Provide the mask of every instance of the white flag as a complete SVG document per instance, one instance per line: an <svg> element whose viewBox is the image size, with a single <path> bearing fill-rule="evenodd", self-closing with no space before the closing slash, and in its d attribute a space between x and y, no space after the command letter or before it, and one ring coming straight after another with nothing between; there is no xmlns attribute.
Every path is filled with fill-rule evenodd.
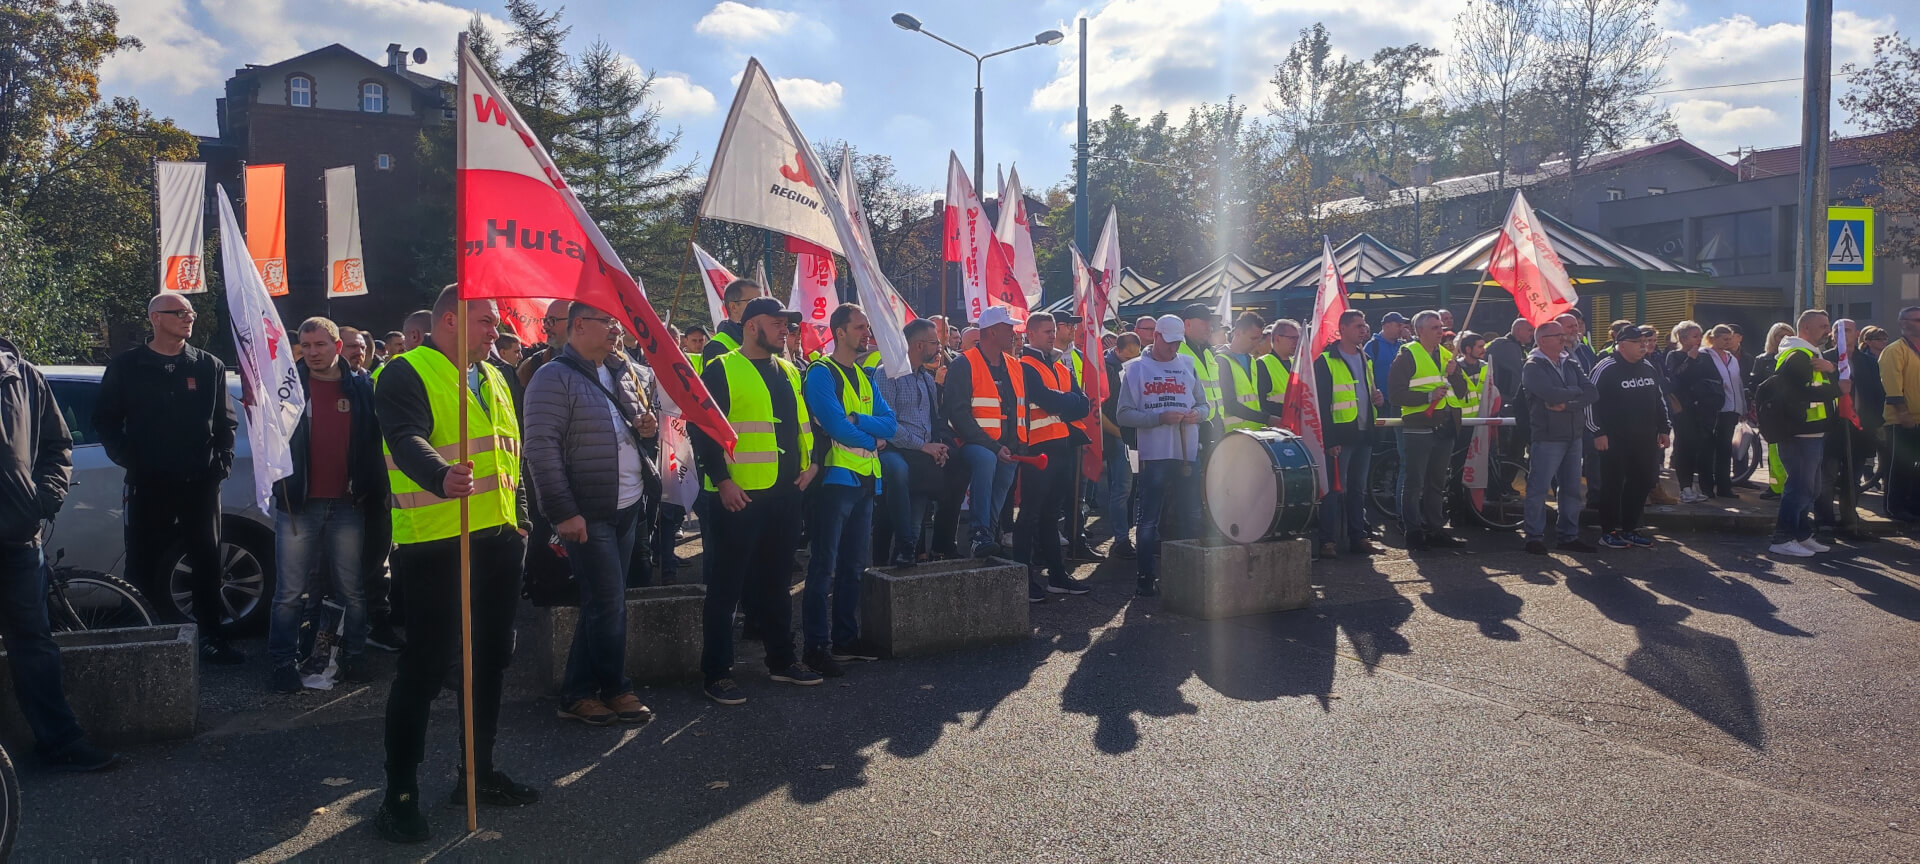
<svg viewBox="0 0 1920 864"><path fill-rule="evenodd" d="M327 272L329 283L328 298L366 295L368 291L361 245L355 169L350 165L324 171L327 224Z"/></svg>
<svg viewBox="0 0 1920 864"><path fill-rule="evenodd" d="M686 423L677 406L662 393L659 418L660 470L663 488L662 500L687 508L691 508L700 491L701 484L696 468L693 450Z"/></svg>
<svg viewBox="0 0 1920 864"><path fill-rule="evenodd" d="M765 255L763 254L755 263L755 276L754 280L761 288L764 294L771 296L771 286L765 265Z"/></svg>
<svg viewBox="0 0 1920 864"><path fill-rule="evenodd" d="M203 265L205 164L196 162L157 161L155 165L155 190L159 223L159 293L195 294L207 291Z"/></svg>
<svg viewBox="0 0 1920 864"><path fill-rule="evenodd" d="M1119 284L1122 271L1121 256L1117 231L1117 208L1110 207L1108 216L1101 233L1096 241L1091 260L1087 263L1094 276L1101 281L1106 293L1106 307L1096 324L1118 318L1121 299L1121 288Z"/></svg>
<svg viewBox="0 0 1920 864"><path fill-rule="evenodd" d="M1016 166L1009 176L1000 204L998 223L995 229L995 239L1002 249L1011 251L1012 255L1007 264L1026 301L1026 310L1039 310L1042 288L1033 247L1027 212L1024 203L1025 196L1020 185Z"/></svg>
<svg viewBox="0 0 1920 864"><path fill-rule="evenodd" d="M1007 194L1008 184L1006 172L1000 164L996 163L997 185L997 192L998 200L1003 207L1007 199Z"/></svg>
<svg viewBox="0 0 1920 864"><path fill-rule="evenodd" d="M943 262L960 264L964 311L967 322L976 322L988 304L986 277L986 263L990 247L990 228L986 222L981 202L956 154L951 151L945 208Z"/></svg>
<svg viewBox="0 0 1920 864"><path fill-rule="evenodd" d="M291 342L266 287L254 265L225 190L222 186L219 194L221 247L227 306L237 352L245 405L257 504L263 510L271 512L273 483L294 473L289 440L308 404L299 378Z"/></svg>
<svg viewBox="0 0 1920 864"><path fill-rule="evenodd" d="M723 294L725 287L737 278L695 242L692 247L706 295L713 327L717 327L728 318L724 307Z"/></svg>
<svg viewBox="0 0 1920 864"><path fill-rule="evenodd" d="M816 180L827 176L811 173L803 141L796 140L771 81L756 59L750 59L728 116L710 171L700 216L755 226L803 239L837 253L846 254L823 203L834 191Z"/></svg>

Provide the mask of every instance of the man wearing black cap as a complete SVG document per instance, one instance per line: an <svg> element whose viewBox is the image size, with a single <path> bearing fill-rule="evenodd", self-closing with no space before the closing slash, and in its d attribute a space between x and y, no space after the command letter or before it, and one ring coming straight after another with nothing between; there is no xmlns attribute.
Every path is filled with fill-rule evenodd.
<svg viewBox="0 0 1920 864"><path fill-rule="evenodd" d="M793 556L798 544L802 495L820 469L811 464L812 434L799 371L783 359L789 324L800 318L772 298L760 297L746 303L740 312L741 346L710 359L701 377L717 406L724 412L738 437L732 456L697 427L691 427L696 459L706 489L715 494L703 545L711 559L703 611L705 695L723 705L741 705L746 698L731 676L734 653L732 625L736 604L757 609L771 679L798 685L818 685L823 677L798 660L792 634L789 589Z"/></svg>
<svg viewBox="0 0 1920 864"><path fill-rule="evenodd" d="M1599 360L1590 376L1596 395L1587 417L1587 427L1605 467L1595 503L1601 525L1601 545L1616 549L1652 546L1654 540L1637 530L1648 493L1658 478L1661 449L1668 445L1671 426L1664 389L1653 365L1646 360L1646 344L1639 337L1616 340L1613 352ZM1657 332L1649 326L1626 330L1623 336L1648 336Z"/></svg>
<svg viewBox="0 0 1920 864"><path fill-rule="evenodd" d="M1180 345L1178 352L1191 358L1202 387L1207 410L1199 427L1201 447L1207 447L1220 433L1219 424L1222 417L1220 371L1211 345L1213 330L1220 320L1214 306L1204 303L1194 303L1185 307L1181 315L1183 322L1185 338Z"/></svg>
<svg viewBox="0 0 1920 864"><path fill-rule="evenodd" d="M1365 354L1373 366L1375 375L1374 390L1383 393L1390 391L1388 377L1392 364L1400 352L1400 348L1408 339L1409 324L1406 318L1399 312L1389 312L1380 318L1379 329L1365 345Z"/></svg>

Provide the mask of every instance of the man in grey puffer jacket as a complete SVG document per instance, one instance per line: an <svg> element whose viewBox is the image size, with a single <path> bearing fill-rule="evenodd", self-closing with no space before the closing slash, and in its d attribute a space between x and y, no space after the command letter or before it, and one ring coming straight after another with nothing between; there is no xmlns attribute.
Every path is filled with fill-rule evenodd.
<svg viewBox="0 0 1920 864"><path fill-rule="evenodd" d="M653 713L639 702L624 671L626 622L625 593L627 570L636 543L652 466L640 442L657 434L657 418L643 410L636 383L620 348L622 329L615 319L598 309L575 303L568 312L566 345L531 377L525 395L525 453L538 506L559 535L580 590L580 615L562 686L559 716L595 725L648 722Z"/></svg>
<svg viewBox="0 0 1920 864"><path fill-rule="evenodd" d="M1524 516L1527 553L1546 554L1545 496L1557 484L1558 548L1563 551L1592 553L1598 549L1579 538L1579 519L1585 500L1582 478L1586 410L1596 401L1596 388L1584 373L1571 348L1572 335L1561 322L1551 321L1540 324L1535 332L1536 346L1522 369L1522 385L1529 403L1531 424L1530 455Z"/></svg>

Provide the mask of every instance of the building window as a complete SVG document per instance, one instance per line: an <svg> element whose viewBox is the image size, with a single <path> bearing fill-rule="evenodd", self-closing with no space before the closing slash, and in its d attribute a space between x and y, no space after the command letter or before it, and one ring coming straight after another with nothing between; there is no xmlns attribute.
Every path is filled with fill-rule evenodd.
<svg viewBox="0 0 1920 864"><path fill-rule="evenodd" d="M291 107L302 108L313 107L313 84L312 79L303 75L295 75L288 78L288 103Z"/></svg>
<svg viewBox="0 0 1920 864"><path fill-rule="evenodd" d="M375 166L377 171L390 171L392 168L392 158L390 154L384 153L380 153L376 155Z"/></svg>
<svg viewBox="0 0 1920 864"><path fill-rule="evenodd" d="M369 113L384 113L386 109L386 103L384 86L374 82L362 83L360 105L361 111Z"/></svg>
<svg viewBox="0 0 1920 864"><path fill-rule="evenodd" d="M1775 234L1770 211L1762 209L1700 218L1697 229L1698 249L1695 255L1697 266L1710 274L1721 277L1768 273L1774 265L1775 251Z"/></svg>
<svg viewBox="0 0 1920 864"><path fill-rule="evenodd" d="M1667 191L1666 187L1648 187L1647 192L1648 196L1662 195L1666 194Z"/></svg>
<svg viewBox="0 0 1920 864"><path fill-rule="evenodd" d="M1622 244L1638 250L1652 253L1673 262L1680 263L1684 258L1684 247L1683 224L1679 219L1655 223L1623 227L1615 230L1615 239Z"/></svg>
<svg viewBox="0 0 1920 864"><path fill-rule="evenodd" d="M1619 201L1624 199L1625 195L1623 188L1607 188L1607 200L1612 201Z"/></svg>

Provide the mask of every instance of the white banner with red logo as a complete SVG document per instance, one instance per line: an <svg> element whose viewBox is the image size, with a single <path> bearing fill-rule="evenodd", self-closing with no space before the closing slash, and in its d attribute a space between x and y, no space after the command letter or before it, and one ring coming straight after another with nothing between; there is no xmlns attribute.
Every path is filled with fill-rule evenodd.
<svg viewBox="0 0 1920 864"><path fill-rule="evenodd" d="M203 265L205 164L196 162L156 161L155 166L155 190L159 223L159 293L195 294L207 291Z"/></svg>
<svg viewBox="0 0 1920 864"><path fill-rule="evenodd" d="M728 318L724 308L723 290L737 278L701 247L697 243L693 243L692 248L702 283L705 289L712 325L717 327Z"/></svg>
<svg viewBox="0 0 1920 864"><path fill-rule="evenodd" d="M792 292L793 310L802 314L802 356L811 357L815 351L826 351L831 339L830 321L832 312L839 304L836 281L837 270L833 256L822 248L789 238L789 251L796 252L796 267Z"/></svg>
<svg viewBox="0 0 1920 864"><path fill-rule="evenodd" d="M1489 471L1490 457L1498 427L1489 425L1473 427L1467 447L1461 473L1462 485L1469 490L1473 505L1477 508L1484 504L1485 492L1489 485ZM1498 415L1502 401L1497 389L1488 385L1491 379L1490 369L1483 365L1481 383L1482 389L1476 417L1493 417Z"/></svg>
<svg viewBox="0 0 1920 864"><path fill-rule="evenodd" d="M956 154L951 152L945 207L945 226L943 248L943 262L960 264L964 313L968 323L977 322L987 304L986 263L991 241L991 227L987 223L981 202Z"/></svg>
<svg viewBox="0 0 1920 864"><path fill-rule="evenodd" d="M999 202L999 213L992 240L993 249L988 263L988 288L990 304L1014 307L1016 320L1024 320L1028 311L1039 306L1042 288L1033 248L1028 217L1024 204L1025 197L1015 168L1010 174Z"/></svg>
<svg viewBox="0 0 1920 864"><path fill-rule="evenodd" d="M1543 226L1521 192L1517 191L1489 258L1486 275L1512 295L1520 316L1537 326L1573 308L1580 300Z"/></svg>
<svg viewBox="0 0 1920 864"><path fill-rule="evenodd" d="M659 415L659 465L662 483L662 500L690 509L701 490L701 483L696 468L694 452L685 419L671 399L662 396Z"/></svg>
<svg viewBox="0 0 1920 864"><path fill-rule="evenodd" d="M641 290L516 110L474 57L461 34L459 56L456 236L458 244L458 285L466 298L553 297L586 304L619 318L657 374L662 388L691 422L731 451L737 437Z"/></svg>
<svg viewBox="0 0 1920 864"><path fill-rule="evenodd" d="M750 59L725 125L709 173L700 216L764 228L793 237L799 237L837 253L846 254L824 205L833 190L817 181L826 175L814 173L802 153L804 141L795 139L771 81L756 59Z"/></svg>
<svg viewBox="0 0 1920 864"><path fill-rule="evenodd" d="M224 187L219 194L221 247L226 301L238 359L257 506L271 513L273 483L294 473L290 440L307 403L292 350L296 338L286 332L269 292L254 264Z"/></svg>
<svg viewBox="0 0 1920 864"><path fill-rule="evenodd" d="M327 229L327 272L329 281L328 298L366 295L368 290L362 253L355 170L353 166L344 166L325 170L324 177Z"/></svg>

